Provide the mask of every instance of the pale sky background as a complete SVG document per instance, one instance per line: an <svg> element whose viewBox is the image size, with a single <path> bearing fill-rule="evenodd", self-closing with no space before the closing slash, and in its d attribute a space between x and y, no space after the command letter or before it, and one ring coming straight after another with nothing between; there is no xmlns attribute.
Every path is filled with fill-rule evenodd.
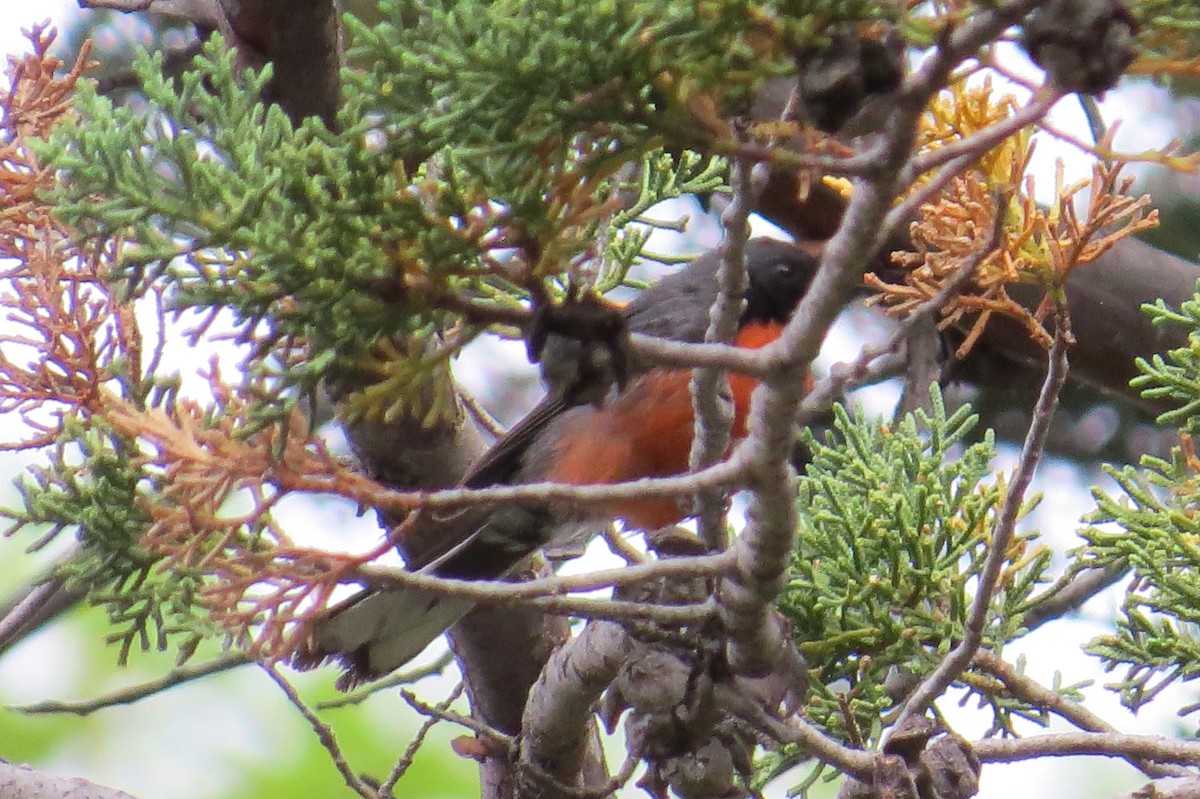
<svg viewBox="0 0 1200 799"><path fill-rule="evenodd" d="M241 711L249 688L218 692L200 688L209 721L204 726L225 731L220 740L192 741L187 714L196 712L196 693L165 695L120 711L125 722L121 739L61 752L54 762L37 765L63 773L83 776L130 791L140 799L212 799L221 795L222 769L236 768L228 753L262 749L266 731L258 727L265 722ZM981 798L1007 799L1019 791L1031 797L1065 796L1057 786L1071 785L1071 796L1112 796L1144 782L1132 769L1112 760L1077 758L1073 764L1051 757L1037 762L985 768ZM1096 661L1079 651L1079 644L1107 631L1106 621L1116 604L1112 594L1095 600L1080 619L1051 625L1006 650L1009 661L1028 653L1030 675L1048 685L1059 670L1066 684L1089 678L1104 682ZM72 645L52 630L0 663L0 684L6 688L6 701L27 701L68 695L79 676L71 674L71 660L46 655ZM1093 506L1084 488L1098 479L1066 461L1051 460L1043 465L1033 489L1046 492L1045 501L1028 523L1044 531L1050 544L1060 552L1068 547L1079 518ZM1148 108L1164 108L1156 89L1137 87L1109 99L1104 108L1108 121L1140 112L1125 123L1118 145L1137 150L1160 146L1173 135L1168 114L1144 112ZM1089 707L1125 731L1171 733L1179 727L1173 708L1195 699L1191 692L1183 691L1161 698L1134 720L1120 707L1114 694L1094 686ZM59 21L75 3L0 0L0 50L7 53L24 48L20 28L50 16ZM501 345L466 359L459 369L467 383L479 386L529 371L519 360L520 345ZM1044 137L1037 150L1040 193L1050 191L1055 157L1067 158L1069 180L1086 177L1089 167L1072 149ZM315 508L298 502L293 511L312 524L341 530L365 523L340 506L325 504ZM164 765L145 760L129 763L128 753L161 751L163 741L189 740L189 762ZM954 725L969 738L983 734L986 723L982 715L942 702ZM1087 137L1078 103L1067 99L1054 111L1054 124ZM826 360L853 354L849 325L832 339ZM862 395L865 402L883 412L894 400L895 390L884 386ZM1011 470L1015 453L1007 448L1000 465ZM360 533L368 539L376 534L368 519Z"/></svg>

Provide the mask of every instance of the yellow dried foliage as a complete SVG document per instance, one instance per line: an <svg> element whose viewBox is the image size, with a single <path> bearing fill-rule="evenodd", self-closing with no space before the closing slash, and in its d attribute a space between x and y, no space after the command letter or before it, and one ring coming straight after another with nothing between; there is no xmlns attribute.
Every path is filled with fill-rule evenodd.
<svg viewBox="0 0 1200 799"><path fill-rule="evenodd" d="M963 81L947 91L939 93L923 118L918 140L918 149L923 152L936 150L949 144L965 140L992 125L1002 122L1015 113L1020 105L1012 94L997 95L989 78L985 78L978 86L968 86ZM976 169L999 188L1023 174L1030 150L1031 132L1028 128L1022 130L981 154Z"/></svg>
<svg viewBox="0 0 1200 799"><path fill-rule="evenodd" d="M893 262L905 271L903 284L889 284L872 274L865 279L878 292L871 301L884 305L889 313L903 315L937 295L948 280L971 262L977 263L967 289L945 302L940 327L958 326L967 332L957 357L966 356L994 314L1017 320L1036 343L1049 348L1053 338L1045 322L1071 271L1096 259L1117 241L1157 224L1157 212L1149 208L1149 197L1130 197L1132 179L1120 177L1123 162L1095 163L1091 179L1068 185L1064 182L1061 163L1055 177L1055 202L1045 209L1035 201L1034 178L1026 173L1034 145L1031 128L1024 128L983 152L972 168L954 177L943 191L920 207L920 218L909 227L914 251L893 253ZM928 113L920 141L927 151L964 141L1011 116L1020 107L1012 96L995 97L989 81L977 87L958 86L938 97ZM1010 297L1006 286L1016 283L1034 284L1046 291L1046 299L1033 311ZM995 246L986 255L980 252L995 238ZM1111 136L1098 146L1109 148Z"/></svg>

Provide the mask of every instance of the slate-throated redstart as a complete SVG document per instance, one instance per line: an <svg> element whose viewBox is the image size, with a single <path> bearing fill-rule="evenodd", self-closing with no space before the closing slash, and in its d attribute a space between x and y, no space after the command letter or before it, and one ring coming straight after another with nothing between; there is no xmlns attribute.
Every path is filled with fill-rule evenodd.
<svg viewBox="0 0 1200 799"><path fill-rule="evenodd" d="M635 377L620 391L601 404L569 406L561 393L549 396L490 449L461 483L467 487L548 481L579 485L606 484L686 472L693 433L690 369L646 368L634 364ZM687 515L674 498L632 499L569 513L546 506L507 505L495 508L474 506L417 520L446 528L437 550L408 567L451 579L493 579L502 577L530 553L550 542L565 521L622 519L629 528L651 531L676 523ZM472 608L472 601L405 589L365 591L339 605L314 625L306 647L296 658L304 666L334 657L348 670L339 683L342 688L389 673L417 655L429 643ZM756 349L775 339L804 294L815 271L814 258L790 245L766 239L753 239L746 246L748 289L734 344ZM631 332L690 342L702 342L717 295L718 253L710 252L647 288L621 311ZM728 375L735 410L732 434L735 441L743 436L754 379L744 375Z"/></svg>

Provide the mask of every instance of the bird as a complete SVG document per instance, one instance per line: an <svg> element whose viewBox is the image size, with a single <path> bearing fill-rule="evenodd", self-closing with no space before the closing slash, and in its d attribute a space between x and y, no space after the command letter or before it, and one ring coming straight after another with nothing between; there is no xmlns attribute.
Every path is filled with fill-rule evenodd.
<svg viewBox="0 0 1200 799"><path fill-rule="evenodd" d="M633 362L629 381L619 381L600 402L580 403L571 399L580 392L554 391L506 433L474 465L459 485L470 488L546 481L574 485L607 484L687 472L694 427L690 387L691 369L657 367ZM625 528L652 531L678 523L689 515L673 497L628 499L566 512L547 503L467 507L444 512L426 512L415 523L443 527L434 531L435 548L406 567L425 574L465 580L499 579L566 529L577 535L580 522L624 521ZM292 662L305 669L333 659L345 669L337 684L343 690L387 674L408 662L474 607L472 600L407 588L366 589L336 605L312 624ZM745 243L747 283L734 346L758 349L777 338L808 288L817 266L815 258L789 243L758 237ZM709 323L709 310L718 297L719 251L712 250L646 288L619 311L629 332L688 342L703 342ZM754 378L730 372L729 383L734 409L731 436L733 443L744 437Z"/></svg>

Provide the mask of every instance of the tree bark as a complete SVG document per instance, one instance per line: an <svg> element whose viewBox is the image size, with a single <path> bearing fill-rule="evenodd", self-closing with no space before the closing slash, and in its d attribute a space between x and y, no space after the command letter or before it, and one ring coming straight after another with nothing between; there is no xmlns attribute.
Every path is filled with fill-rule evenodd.
<svg viewBox="0 0 1200 799"><path fill-rule="evenodd" d="M76 777L66 777L35 770L26 766L0 762L0 797L7 799L136 799L131 795L122 791L98 785Z"/></svg>

